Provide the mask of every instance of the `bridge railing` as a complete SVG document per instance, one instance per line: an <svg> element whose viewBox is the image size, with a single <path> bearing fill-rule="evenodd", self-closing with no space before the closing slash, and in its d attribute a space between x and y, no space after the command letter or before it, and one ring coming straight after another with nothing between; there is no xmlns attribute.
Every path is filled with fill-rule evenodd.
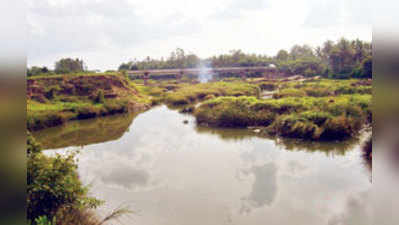
<svg viewBox="0 0 399 225"><path fill-rule="evenodd" d="M151 75L166 75L187 74L198 74L203 72L204 70L203 68L187 68L185 69L163 69L141 70L129 70L127 73L130 75L143 75L147 73ZM209 68L204 69L209 73L228 72L272 72L276 71L276 69L271 67L223 67L219 68Z"/></svg>

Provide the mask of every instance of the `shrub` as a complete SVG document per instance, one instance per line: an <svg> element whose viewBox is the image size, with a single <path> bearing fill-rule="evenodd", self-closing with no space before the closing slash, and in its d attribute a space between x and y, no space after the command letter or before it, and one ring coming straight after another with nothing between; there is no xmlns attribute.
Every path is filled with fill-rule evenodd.
<svg viewBox="0 0 399 225"><path fill-rule="evenodd" d="M34 220L36 224L37 225L56 225L56 219L54 216L53 220L48 219L47 216L41 216L39 217Z"/></svg>
<svg viewBox="0 0 399 225"><path fill-rule="evenodd" d="M68 205L76 208L85 207L94 208L100 204L101 202L93 198L87 197L87 188L83 186L79 179L77 171L77 166L74 159L74 153L66 156L57 155L54 157L49 157L41 153L33 138L28 133L27 149L28 153L27 170L27 219L34 222L37 217L36 222L45 223L53 220L54 216L60 207Z"/></svg>
<svg viewBox="0 0 399 225"><path fill-rule="evenodd" d="M39 143L37 143L35 139L33 137L29 131L27 131L27 154L28 158L31 154L35 154L40 152L41 151L41 147Z"/></svg>

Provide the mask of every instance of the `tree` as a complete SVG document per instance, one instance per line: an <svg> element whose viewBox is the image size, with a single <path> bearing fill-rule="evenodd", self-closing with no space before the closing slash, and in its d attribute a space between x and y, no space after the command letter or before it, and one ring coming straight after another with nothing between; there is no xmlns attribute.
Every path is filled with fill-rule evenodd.
<svg viewBox="0 0 399 225"><path fill-rule="evenodd" d="M295 60L299 58L312 57L314 57L315 56L312 48L308 45L304 45L302 46L298 45L294 45L291 49L290 51L290 55L291 59Z"/></svg>
<svg viewBox="0 0 399 225"><path fill-rule="evenodd" d="M77 57L75 60L71 58L63 58L55 63L55 71L57 74L72 73L82 72L85 71L85 66L83 60L79 60Z"/></svg>
<svg viewBox="0 0 399 225"><path fill-rule="evenodd" d="M362 61L361 66L361 77L364 78L372 78L372 57L368 57Z"/></svg>
<svg viewBox="0 0 399 225"><path fill-rule="evenodd" d="M140 61L134 60L127 63L123 63L119 66L118 70L132 70L155 69L168 69L189 68L193 68L197 66L201 61L199 57L194 54L186 54L183 49L177 48L176 50L171 52L169 57L165 61L164 58L158 59L154 59L148 56L144 60Z"/></svg>
<svg viewBox="0 0 399 225"><path fill-rule="evenodd" d="M126 70L130 70L132 68L130 68L133 63L132 61L131 61L127 63L123 63L118 67L118 71Z"/></svg>
<svg viewBox="0 0 399 225"><path fill-rule="evenodd" d="M334 64L333 71L338 74L347 74L351 73L355 66L354 58L354 54L355 52L352 45L350 43L347 39L343 38L341 38L334 48L332 52L332 54L334 58L333 60Z"/></svg>
<svg viewBox="0 0 399 225"><path fill-rule="evenodd" d="M277 53L276 58L277 60L282 61L287 61L289 56L288 52L285 50L281 50Z"/></svg>
<svg viewBox="0 0 399 225"><path fill-rule="evenodd" d="M355 40L351 42L352 46L352 47L354 50L354 61L357 63L359 63L363 61L367 54L365 49L364 46L363 42L358 39Z"/></svg>
<svg viewBox="0 0 399 225"><path fill-rule="evenodd" d="M45 67L41 67L33 66L32 67L27 69L27 76L34 76L42 74L46 74L51 72L48 68L44 66Z"/></svg>

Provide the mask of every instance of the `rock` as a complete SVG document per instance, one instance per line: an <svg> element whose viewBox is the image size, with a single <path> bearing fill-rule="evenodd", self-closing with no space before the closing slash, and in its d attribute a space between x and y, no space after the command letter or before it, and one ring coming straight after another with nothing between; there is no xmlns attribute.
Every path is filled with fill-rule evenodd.
<svg viewBox="0 0 399 225"><path fill-rule="evenodd" d="M262 132L261 131L260 129L256 129L254 130L253 131L253 132L258 133Z"/></svg>
<svg viewBox="0 0 399 225"><path fill-rule="evenodd" d="M189 121L188 120L184 120L183 122L184 124L188 124Z"/></svg>

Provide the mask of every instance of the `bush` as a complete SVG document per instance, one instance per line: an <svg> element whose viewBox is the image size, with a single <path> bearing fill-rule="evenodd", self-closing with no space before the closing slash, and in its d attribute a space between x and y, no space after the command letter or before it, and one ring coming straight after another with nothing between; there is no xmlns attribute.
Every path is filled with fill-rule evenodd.
<svg viewBox="0 0 399 225"><path fill-rule="evenodd" d="M57 155L54 157L49 157L41 153L40 150L33 137L28 134L27 149L28 153L27 170L27 220L34 221L44 224L47 222L52 221L59 208L66 205L77 208L84 207L94 208L100 204L101 202L93 198L87 197L88 189L82 185L79 179L77 171L77 166L74 159L74 154L66 156Z"/></svg>
<svg viewBox="0 0 399 225"><path fill-rule="evenodd" d="M27 215L30 220L42 215L47 215L51 217L55 214L60 206L71 204L96 206L97 201L86 197L87 192L87 188L83 187L78 177L77 171L77 167L74 161L74 155L70 155L65 157L58 155L54 158L46 156L42 154L36 154L28 159L27 172L27 207L28 205Z"/></svg>
<svg viewBox="0 0 399 225"><path fill-rule="evenodd" d="M56 225L56 219L54 216L53 220L48 219L47 216L41 216L37 218L34 221L36 225Z"/></svg>
<svg viewBox="0 0 399 225"><path fill-rule="evenodd" d="M29 131L27 131L27 154L28 158L31 154L35 154L40 152L41 151L41 147L39 143L37 143L35 139L33 137Z"/></svg>

